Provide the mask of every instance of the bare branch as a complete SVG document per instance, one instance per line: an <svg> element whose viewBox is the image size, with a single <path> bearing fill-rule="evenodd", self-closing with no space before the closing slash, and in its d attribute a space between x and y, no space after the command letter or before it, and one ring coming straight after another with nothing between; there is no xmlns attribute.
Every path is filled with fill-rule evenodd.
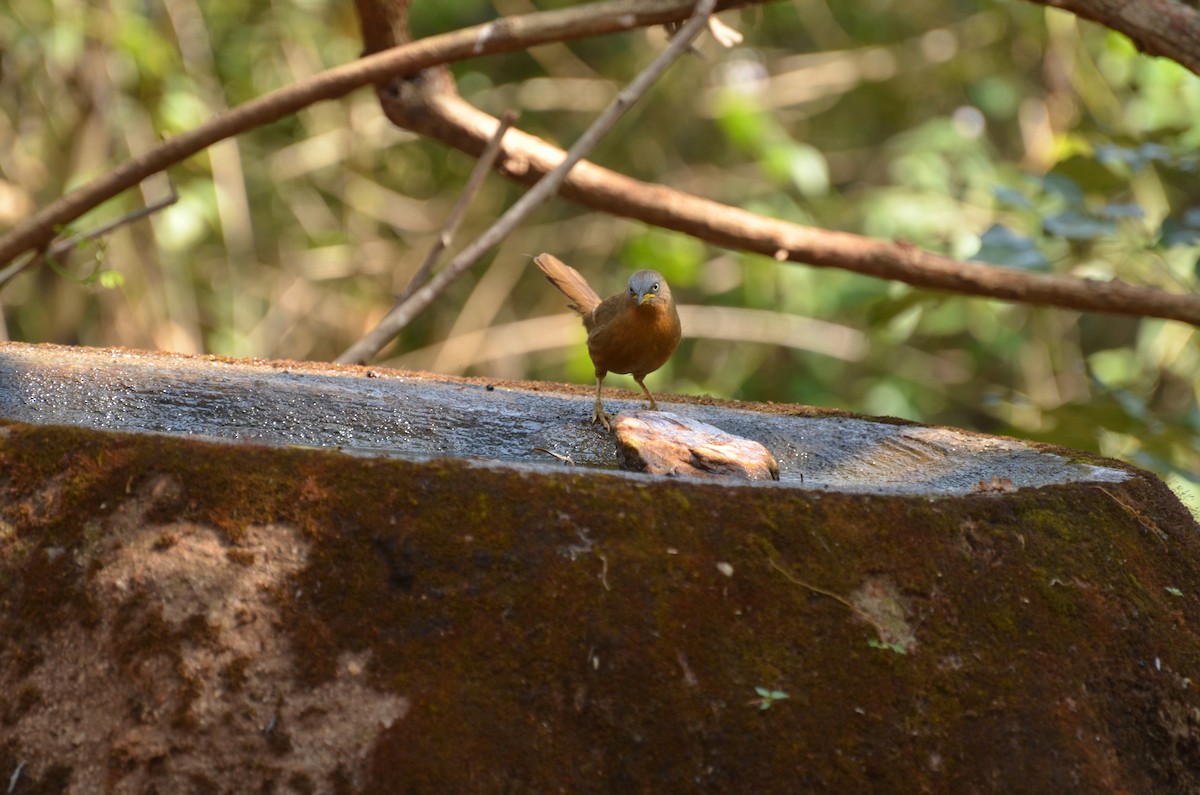
<svg viewBox="0 0 1200 795"><path fill-rule="evenodd" d="M1170 58L1195 73L1200 74L1200 12L1193 6L1177 0L1079 0L1028 0L1034 3L1062 9L1105 26L1128 36L1140 52L1150 55Z"/></svg>
<svg viewBox="0 0 1200 795"><path fill-rule="evenodd" d="M1021 273L985 265L965 264L900 243L874 240L776 221L658 186L643 183L583 162L563 185L562 195L594 208L684 232L713 243L820 266L837 267L926 288L1091 311L1163 317L1200 325L1200 299L1125 284ZM56 229L146 178L222 139L275 120L321 100L337 98L357 88L456 60L683 19L691 12L692 0L613 0L555 11L511 17L393 48L325 72L242 105L127 162L30 216L0 239L0 264L8 263L26 251L42 249L53 239ZM1175 0L1030 0L1071 11L1126 33L1145 51L1170 57L1200 73L1200 12ZM413 113L388 114L406 127L478 156L498 123L452 94L443 94ZM500 170L532 183L561 163L564 153L554 146L514 129L508 135ZM768 0L721 0L719 9L761 3ZM382 95L385 109L397 106Z"/></svg>
<svg viewBox="0 0 1200 795"><path fill-rule="evenodd" d="M966 263L923 250L908 242L876 240L848 233L813 228L763 216L654 184L642 182L584 161L574 169L561 189L562 196L595 209L670 229L725 247L755 252L780 260L837 268L935 290L1079 310L1167 318L1200 326L1200 296L1168 293L1115 280L1105 282L1063 276L1028 273L975 262ZM404 118L416 122L413 130L475 155L498 122L450 92L429 97L421 112L404 111ZM562 162L563 151L543 140L514 128L507 136L499 167L516 180L532 182Z"/></svg>
<svg viewBox="0 0 1200 795"><path fill-rule="evenodd" d="M491 54L523 49L537 44L582 38L660 24L689 17L694 4L693 0L610 0L581 6L506 18L405 44L320 73L217 115L200 126L169 139L64 196L17 224L0 241L0 265L8 263L24 252L45 248L54 237L56 229L71 223L86 212L149 177L219 141L285 117L319 101L336 99L360 87L376 84L395 76L413 74L432 66ZM773 0L719 0L718 9L765 3Z"/></svg>
<svg viewBox="0 0 1200 795"><path fill-rule="evenodd" d="M612 102L582 135L563 160L541 179L490 227L458 255L424 287L420 289L401 305L393 308L377 327L338 358L339 363L364 362L380 350L468 269L485 252L505 237L538 206L556 193L570 172L602 139L625 113L690 46L692 42L705 26L716 4L716 0L699 0L693 15L663 51L616 96Z"/></svg>

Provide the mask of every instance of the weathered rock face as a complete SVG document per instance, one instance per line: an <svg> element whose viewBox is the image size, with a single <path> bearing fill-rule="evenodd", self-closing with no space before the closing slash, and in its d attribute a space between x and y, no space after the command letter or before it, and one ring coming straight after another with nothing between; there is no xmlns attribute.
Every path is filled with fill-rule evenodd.
<svg viewBox="0 0 1200 795"><path fill-rule="evenodd" d="M0 426L0 787L12 781L12 792L950 792L1200 792L1200 538L1191 517L1159 481L1130 467L1057 451L1069 478L1053 485L949 494L851 493L765 484L736 486L562 468L533 468L445 459L415 461L9 422ZM911 426L910 438L951 432Z"/></svg>
<svg viewBox="0 0 1200 795"><path fill-rule="evenodd" d="M10 424L0 443L0 772L22 791L464 791L1196 791L1200 786L1200 699L1190 680L1200 668L1198 539L1190 519L1159 483L1137 473L1127 481L942 499L832 494L575 473L533 473L447 460L419 463Z"/></svg>

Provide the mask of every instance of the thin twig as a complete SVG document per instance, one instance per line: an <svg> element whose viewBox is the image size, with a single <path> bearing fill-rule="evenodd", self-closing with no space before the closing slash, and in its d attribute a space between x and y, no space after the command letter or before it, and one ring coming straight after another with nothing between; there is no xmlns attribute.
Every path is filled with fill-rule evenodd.
<svg viewBox="0 0 1200 795"><path fill-rule="evenodd" d="M539 205L556 193L571 169L591 151L624 114L687 49L705 25L716 4L716 0L699 0L693 15L662 52L624 88L569 150L565 159L541 179L490 227L461 251L446 267L401 305L393 308L376 327L341 356L337 361L362 363L375 355L401 330L430 305L489 249L501 241Z"/></svg>
<svg viewBox="0 0 1200 795"><path fill-rule="evenodd" d="M1155 535L1163 545L1164 549L1169 548L1167 542L1170 536L1152 521L1148 519L1122 499L1115 494L1102 487L1096 487L1137 520L1138 523L1147 531Z"/></svg>
<svg viewBox="0 0 1200 795"><path fill-rule="evenodd" d="M575 467L575 463L570 455L564 455L542 447L534 447L531 451L545 453L565 463Z"/></svg>
<svg viewBox="0 0 1200 795"><path fill-rule="evenodd" d="M470 204L499 155L503 137L519 115L511 110L504 114L481 157L477 161L474 168L455 205L452 209L424 260L393 304L392 311L396 311L424 284L444 249L448 247ZM361 363L377 354L378 350L367 350L366 337L356 342L334 360L339 363Z"/></svg>
<svg viewBox="0 0 1200 795"><path fill-rule="evenodd" d="M504 135L520 115L515 111L509 110L501 117L501 121L483 153L477 162L464 188L424 260L395 302L396 306L402 304L423 284L442 253L450 244L465 215L467 209L496 161Z"/></svg>
<svg viewBox="0 0 1200 795"><path fill-rule="evenodd" d="M878 626L876 621L848 599L836 593L811 584L799 578L784 568L772 558L768 558L768 563L792 583L802 587L816 594L835 600L874 626Z"/></svg>
<svg viewBox="0 0 1200 795"><path fill-rule="evenodd" d="M85 233L80 233L53 244L47 251L34 254L21 262L15 263L0 271L0 289L4 288L8 282L25 270L47 259L55 260L85 242L94 240L122 226L139 220L176 203L179 198L173 182L168 177L169 195L103 224Z"/></svg>

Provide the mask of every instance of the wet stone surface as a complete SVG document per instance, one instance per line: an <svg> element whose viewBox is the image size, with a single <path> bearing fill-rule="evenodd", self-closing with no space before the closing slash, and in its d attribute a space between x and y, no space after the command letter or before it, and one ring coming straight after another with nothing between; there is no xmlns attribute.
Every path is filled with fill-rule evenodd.
<svg viewBox="0 0 1200 795"><path fill-rule="evenodd" d="M619 469L614 439L589 423L592 399L588 396L462 381L374 368L355 368L5 343L0 344L0 419L118 431L178 434L272 445L337 448L348 453L408 458L453 457L539 467L576 466ZM1128 477L1124 470L1074 461L1014 440L951 429L886 422L847 416L815 416L798 406L794 417L774 408L773 413L666 398L662 409L716 426L727 433L763 443L779 463L780 483L761 486L876 493L947 495L966 494L996 477L1010 479L1016 488L1081 481L1118 482ZM606 407L615 412L642 408L641 401L606 396Z"/></svg>

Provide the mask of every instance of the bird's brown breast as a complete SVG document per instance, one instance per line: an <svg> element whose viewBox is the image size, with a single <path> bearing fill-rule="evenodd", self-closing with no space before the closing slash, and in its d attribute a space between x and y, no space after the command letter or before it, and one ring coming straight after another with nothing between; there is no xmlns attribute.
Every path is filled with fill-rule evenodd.
<svg viewBox="0 0 1200 795"><path fill-rule="evenodd" d="M660 368L675 350L681 337L681 329L677 312L672 301L657 298L640 305L627 292L606 299L591 313L584 316L585 326L588 330L588 350L598 375L604 372L639 375L643 376Z"/></svg>

